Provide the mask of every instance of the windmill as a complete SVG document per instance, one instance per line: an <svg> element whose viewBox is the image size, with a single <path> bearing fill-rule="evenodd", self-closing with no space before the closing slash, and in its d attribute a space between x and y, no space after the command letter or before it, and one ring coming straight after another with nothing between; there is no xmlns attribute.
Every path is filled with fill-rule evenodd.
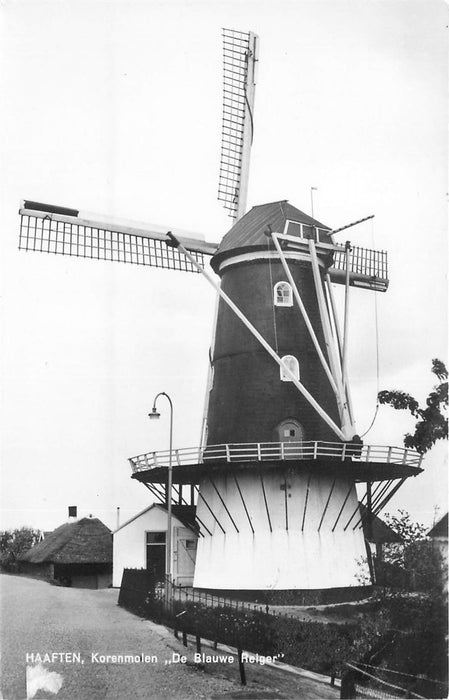
<svg viewBox="0 0 449 700"><path fill-rule="evenodd" d="M366 556L362 512L368 521L385 506L407 477L420 473L421 456L416 452L388 446L365 446L356 434L347 368L349 303L351 287L383 292L388 288L387 253L336 242L335 234L360 222L334 230L283 200L260 205L245 212L252 136L258 39L255 34L223 29L224 63L223 107L219 197L235 222L219 244L199 240L195 234L159 226L137 227L117 225L83 216L78 210L25 200L21 208L20 249L137 264L202 274L216 290L219 298L209 362L209 375L203 438L198 446L156 453L150 452L131 458L132 478L144 484L163 504L194 508L199 538L193 586L212 591L245 591L249 597L269 592L274 601L281 591L294 591L307 600L351 598L357 591L358 560ZM332 284L345 286L343 329L339 325ZM356 486L365 484L360 510ZM210 259L212 273L206 269Z"/></svg>

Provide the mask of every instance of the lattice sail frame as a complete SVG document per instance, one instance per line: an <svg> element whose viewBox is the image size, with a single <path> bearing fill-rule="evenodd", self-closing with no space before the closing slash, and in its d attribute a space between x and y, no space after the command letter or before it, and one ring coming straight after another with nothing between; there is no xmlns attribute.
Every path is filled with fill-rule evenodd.
<svg viewBox="0 0 449 700"><path fill-rule="evenodd" d="M218 197L233 219L239 218L245 213L248 183L250 150L253 136L253 118L255 83L255 67L257 60L257 35L223 28L223 106L221 148Z"/></svg>
<svg viewBox="0 0 449 700"><path fill-rule="evenodd" d="M78 210L24 200L19 211L20 217L19 249L23 250L148 266L166 269L198 273L198 269L179 251L167 244L167 228L149 225L142 229L102 222L79 216ZM350 285L385 292L388 286L387 253L353 246L350 264ZM173 229L180 241L203 268L217 250L218 244L186 237ZM328 270L333 283L345 284L346 268L345 246L335 245L330 247L334 255L332 267ZM302 246L304 240L289 238Z"/></svg>
<svg viewBox="0 0 449 700"><path fill-rule="evenodd" d="M77 211L58 207L48 206L48 210L44 209L45 205L26 201L19 212L21 217L19 241L19 249L24 250L141 265L166 269L199 273L190 261L175 248L168 246L166 232L151 230L142 230L95 221L79 217ZM216 244L184 238L184 243L201 267L205 267L206 262L216 249ZM42 210L35 209L42 206Z"/></svg>

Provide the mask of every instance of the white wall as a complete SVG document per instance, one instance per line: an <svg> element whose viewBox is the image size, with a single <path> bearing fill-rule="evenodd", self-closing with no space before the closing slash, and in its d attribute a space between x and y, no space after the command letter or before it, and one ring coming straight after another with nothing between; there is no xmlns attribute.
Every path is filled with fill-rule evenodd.
<svg viewBox="0 0 449 700"><path fill-rule="evenodd" d="M238 528L238 533L213 488L206 481L199 486L210 507L225 530L225 535L200 498L197 509L198 517L212 533L199 538L194 585L201 588L278 590L287 589L320 589L361 585L360 576L367 577L366 553L362 528L352 529L359 519L357 514L349 526L345 527L358 505L356 490L346 478L339 479L332 490L333 477L312 475L309 485L307 474L292 474L287 477L287 495L283 476L272 472L263 476L271 524L270 529L260 480L257 475L241 474L238 479L254 529L253 535L235 483L224 476L216 477L215 482ZM306 515L303 519L308 484ZM326 508L326 512L320 528L320 521ZM332 489L331 499L325 507Z"/></svg>
<svg viewBox="0 0 449 700"><path fill-rule="evenodd" d="M146 531L167 531L167 512L161 507L155 505L127 524L123 526L113 533L113 587L120 587L124 568L146 568ZM172 561L172 569L175 583L182 585L191 585L193 580L194 558L196 551L187 552L185 544L186 540L192 540L197 538L196 534L187 528L174 516L172 522L172 540L173 544Z"/></svg>

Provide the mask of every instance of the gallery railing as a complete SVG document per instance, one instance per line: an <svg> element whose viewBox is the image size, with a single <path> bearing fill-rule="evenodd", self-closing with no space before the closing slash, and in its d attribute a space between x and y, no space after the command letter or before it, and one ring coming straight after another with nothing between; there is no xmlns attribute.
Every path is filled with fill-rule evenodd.
<svg viewBox="0 0 449 700"><path fill-rule="evenodd" d="M315 460L325 458L332 458L344 461L391 463L416 467L420 467L423 458L421 454L414 450L390 446L366 445L359 445L355 443L349 443L317 441L245 443L225 444L176 449L172 451L172 466L181 466L212 462L243 462L289 460ZM170 459L170 450L142 454L129 459L133 473L155 468L168 466Z"/></svg>

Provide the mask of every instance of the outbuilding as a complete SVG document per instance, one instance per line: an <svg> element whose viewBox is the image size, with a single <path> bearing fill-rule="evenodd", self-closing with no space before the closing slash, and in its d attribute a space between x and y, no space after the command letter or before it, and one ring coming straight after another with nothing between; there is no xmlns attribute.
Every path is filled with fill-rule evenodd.
<svg viewBox="0 0 449 700"><path fill-rule="evenodd" d="M368 510L363 503L359 503L360 512L362 520L363 529L365 540L369 547L371 553L379 563L384 560L384 545L393 545L400 546L403 540L401 536L381 519L376 515L369 516Z"/></svg>
<svg viewBox="0 0 449 700"><path fill-rule="evenodd" d="M51 532L46 534L45 538L21 556L19 563L19 572L44 578L51 581L56 581L69 586L85 588L102 588L110 586L112 577L112 540L111 531L98 518L87 517L65 523Z"/></svg>
<svg viewBox="0 0 449 700"><path fill-rule="evenodd" d="M168 517L167 508L160 504L152 504L119 527L113 534L113 587L120 587L124 568L152 569L162 581L165 573L165 565ZM187 586L192 586L196 556L198 533L195 521L195 506L172 505L172 566L173 584Z"/></svg>
<svg viewBox="0 0 449 700"><path fill-rule="evenodd" d="M447 593L448 589L448 513L446 513L431 529L428 533L433 549L438 555L440 559L441 573L444 589Z"/></svg>

